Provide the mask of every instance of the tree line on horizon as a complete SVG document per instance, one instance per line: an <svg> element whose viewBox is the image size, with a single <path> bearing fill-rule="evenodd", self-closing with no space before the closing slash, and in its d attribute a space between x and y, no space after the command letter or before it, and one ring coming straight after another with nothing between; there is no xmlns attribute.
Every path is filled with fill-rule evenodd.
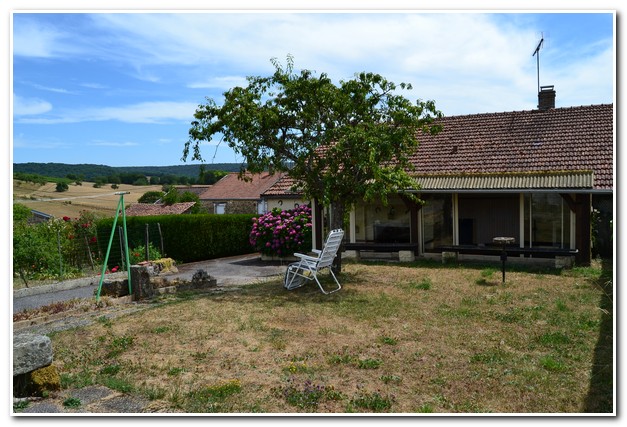
<svg viewBox="0 0 627 427"><path fill-rule="evenodd" d="M43 184L47 182L77 182L89 181L100 185L111 184L148 185L191 185L198 184L211 185L228 173L239 171L241 165L224 163L207 165L203 164L189 165L132 167L116 167L103 165L85 164L39 163L13 163L13 175L14 179Z"/></svg>

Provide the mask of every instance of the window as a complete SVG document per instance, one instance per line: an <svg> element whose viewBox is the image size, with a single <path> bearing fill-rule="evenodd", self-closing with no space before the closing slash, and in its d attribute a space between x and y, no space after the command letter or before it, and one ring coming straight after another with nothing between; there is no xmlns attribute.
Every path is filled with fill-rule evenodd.
<svg viewBox="0 0 627 427"><path fill-rule="evenodd" d="M215 214L225 214L226 207L226 203L216 203L214 206L214 210Z"/></svg>
<svg viewBox="0 0 627 427"><path fill-rule="evenodd" d="M394 243L406 243L410 242L410 219L411 217L409 208L399 196L391 196L388 200L387 207L380 203L369 204L365 205L359 204L355 211L355 240L359 242Z"/></svg>
<svg viewBox="0 0 627 427"><path fill-rule="evenodd" d="M439 246L453 244L453 213L452 194L444 195L425 195L421 197L425 202L421 210L422 216L422 232L425 252L433 251Z"/></svg>
<svg viewBox="0 0 627 427"><path fill-rule="evenodd" d="M570 248L571 217L571 212L567 204L559 194L547 193L537 193L525 195L525 234L525 247L549 247Z"/></svg>

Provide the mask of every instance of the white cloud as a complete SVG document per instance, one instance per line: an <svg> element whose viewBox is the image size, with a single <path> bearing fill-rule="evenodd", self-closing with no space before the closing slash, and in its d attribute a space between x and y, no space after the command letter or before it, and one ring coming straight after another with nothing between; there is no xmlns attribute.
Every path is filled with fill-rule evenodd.
<svg viewBox="0 0 627 427"><path fill-rule="evenodd" d="M55 93L68 94L74 94L76 93L63 88L51 87L38 84L37 83L27 82L27 84L37 89L41 90Z"/></svg>
<svg viewBox="0 0 627 427"><path fill-rule="evenodd" d="M14 116L39 115L48 112L52 110L52 105L47 101L36 98L24 98L15 94L13 96L13 110Z"/></svg>
<svg viewBox="0 0 627 427"><path fill-rule="evenodd" d="M44 27L27 21L19 25L14 25L13 46L13 52L15 56L43 57L45 58L54 56L56 47L61 35L56 29L48 27ZM16 19L20 16L16 14Z"/></svg>
<svg viewBox="0 0 627 427"><path fill-rule="evenodd" d="M182 102L160 102L147 102L117 107L107 107L72 110L57 113L57 115L37 118L23 118L17 121L18 123L41 124L53 124L86 122L117 121L127 123L151 123L155 124L177 122L183 121L188 122L193 115L198 105L194 103Z"/></svg>
<svg viewBox="0 0 627 427"><path fill-rule="evenodd" d="M188 85L189 88L197 88L220 89L227 90L234 87L238 86L245 87L248 83L245 77L237 76L226 76L220 77L210 78L204 81L200 81L189 84Z"/></svg>

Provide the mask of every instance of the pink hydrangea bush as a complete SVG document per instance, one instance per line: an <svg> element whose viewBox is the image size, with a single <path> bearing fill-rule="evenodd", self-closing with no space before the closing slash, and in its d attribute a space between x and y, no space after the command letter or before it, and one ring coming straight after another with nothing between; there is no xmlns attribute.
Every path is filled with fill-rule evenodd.
<svg viewBox="0 0 627 427"><path fill-rule="evenodd" d="M253 224L249 240L254 249L265 255L283 257L290 256L297 252L306 253L310 251L312 247L312 239L311 208L305 205L289 210L284 210L274 209L270 212L253 219Z"/></svg>

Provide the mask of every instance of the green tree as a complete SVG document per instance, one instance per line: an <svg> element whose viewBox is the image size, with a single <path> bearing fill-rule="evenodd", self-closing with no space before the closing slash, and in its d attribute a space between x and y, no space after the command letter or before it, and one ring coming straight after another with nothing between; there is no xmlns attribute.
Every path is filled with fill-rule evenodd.
<svg viewBox="0 0 627 427"><path fill-rule="evenodd" d="M254 173L266 170L285 172L297 182L304 196L332 207L332 228L343 228L344 215L348 207L361 200L380 200L386 204L389 195L407 188L418 188L410 174L412 167L410 158L419 144L419 135L424 132L437 133L440 129L433 121L443 115L436 109L434 101L411 101L397 92L411 89L411 85L403 83L397 85L378 74L363 72L355 75L352 79L335 84L327 74L318 75L308 70L294 71L292 57L288 56L285 69L276 59L271 60L276 69L273 75L265 77L248 77L248 86L233 88L223 94L224 98L221 107L211 98L196 110L183 151L183 161L191 154L192 160L202 160L201 145L215 137L221 138L233 149L244 157L247 170ZM335 270L342 268L339 262Z"/></svg>
<svg viewBox="0 0 627 427"><path fill-rule="evenodd" d="M13 206L13 219L14 223L18 222L25 223L32 217L31 209L24 205L16 202Z"/></svg>
<svg viewBox="0 0 627 427"><path fill-rule="evenodd" d="M62 182L58 182L56 186L56 191L59 192L63 192L68 190L69 188L68 183L64 181L60 181Z"/></svg>
<svg viewBox="0 0 627 427"><path fill-rule="evenodd" d="M143 194L138 200L139 203L154 203L160 199L162 198L165 193L160 191L148 191Z"/></svg>

